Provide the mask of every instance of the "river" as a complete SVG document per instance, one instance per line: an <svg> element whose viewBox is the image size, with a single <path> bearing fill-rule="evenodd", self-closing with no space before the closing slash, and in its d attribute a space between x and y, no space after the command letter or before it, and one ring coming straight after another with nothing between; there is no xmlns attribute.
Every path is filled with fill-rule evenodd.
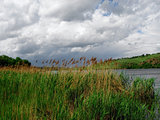
<svg viewBox="0 0 160 120"><path fill-rule="evenodd" d="M120 69L119 70L115 70L116 72L121 73L122 72L130 77L135 78L135 77L150 78L155 78L155 89L160 89L160 69L123 69L125 70Z"/></svg>

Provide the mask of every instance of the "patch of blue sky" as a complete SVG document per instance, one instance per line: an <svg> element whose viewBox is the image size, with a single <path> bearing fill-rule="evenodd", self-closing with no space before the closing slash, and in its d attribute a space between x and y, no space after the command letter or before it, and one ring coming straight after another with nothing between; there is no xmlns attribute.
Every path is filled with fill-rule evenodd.
<svg viewBox="0 0 160 120"><path fill-rule="evenodd" d="M113 2L113 0L109 0L109 2Z"/></svg>
<svg viewBox="0 0 160 120"><path fill-rule="evenodd" d="M118 6L118 2L112 1L114 0L109 0L109 4L113 6L113 7L117 7Z"/></svg>
<svg viewBox="0 0 160 120"><path fill-rule="evenodd" d="M105 0L101 0L97 6L96 5L96 9L97 9L103 4Z"/></svg>
<svg viewBox="0 0 160 120"><path fill-rule="evenodd" d="M100 4L104 4L102 3L106 0L101 0Z"/></svg>
<svg viewBox="0 0 160 120"><path fill-rule="evenodd" d="M136 31L141 34L143 34L145 33L141 30Z"/></svg>
<svg viewBox="0 0 160 120"><path fill-rule="evenodd" d="M111 14L111 12L107 12L102 15L104 16L110 16Z"/></svg>
<svg viewBox="0 0 160 120"><path fill-rule="evenodd" d="M110 2L108 3L114 6L114 7L118 6L118 2L114 2L113 0L107 0ZM96 9L97 9L103 4L105 0L101 0L97 6L96 5Z"/></svg>
<svg viewBox="0 0 160 120"><path fill-rule="evenodd" d="M118 2L114 2L114 7L118 6Z"/></svg>

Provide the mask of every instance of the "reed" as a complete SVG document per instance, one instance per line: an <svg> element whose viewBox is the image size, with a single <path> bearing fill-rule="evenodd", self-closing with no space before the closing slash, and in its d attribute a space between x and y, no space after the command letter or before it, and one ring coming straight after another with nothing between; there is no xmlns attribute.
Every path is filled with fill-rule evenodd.
<svg viewBox="0 0 160 120"><path fill-rule="evenodd" d="M38 69L33 67L26 68L20 67L22 68L0 68L0 119L5 120L11 119L26 120L30 119L34 120L41 119L51 120L55 119L59 120L60 119L77 119L81 120L92 119L98 120L101 119L108 120L113 119L117 120L126 119L130 119L134 120L141 119L156 119L156 115L155 110L158 105L159 107L158 99L154 91L153 87L154 79L142 80L138 78L131 84L127 84L125 77L121 75L121 76L111 71L100 72L90 68L86 70L76 70L74 69L65 71L61 70L59 72L55 73L51 70ZM55 65L60 61L54 61ZM86 58L81 58L80 62L81 61ZM74 58L71 62L75 61Z"/></svg>

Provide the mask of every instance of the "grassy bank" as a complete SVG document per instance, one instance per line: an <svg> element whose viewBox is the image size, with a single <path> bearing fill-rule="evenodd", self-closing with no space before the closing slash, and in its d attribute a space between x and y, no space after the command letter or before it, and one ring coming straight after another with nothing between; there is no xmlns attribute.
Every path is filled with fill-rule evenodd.
<svg viewBox="0 0 160 120"><path fill-rule="evenodd" d="M152 55L148 54L139 56L136 56L128 58L112 59L106 59L106 60L102 62L102 61L100 62L96 65L94 65L94 68L101 69L140 69L155 68L160 68L160 53L156 53L158 54L150 54Z"/></svg>
<svg viewBox="0 0 160 120"><path fill-rule="evenodd" d="M78 119L82 120L89 119L97 119L95 120L103 119L107 120L114 119L130 119L134 120L149 119L153 119L155 116L155 110L159 105L156 98L153 87L154 79L143 80L138 78L131 84L128 83L126 78L122 75L118 75L114 73L107 71L103 73L98 72L90 70L83 72L59 72L55 74L48 72L44 72L33 70L27 70L27 72L19 69L17 70L2 69L0 72L0 119L4 120L15 119L19 120L21 119L25 120L32 119L34 120L39 119L45 120L60 119Z"/></svg>

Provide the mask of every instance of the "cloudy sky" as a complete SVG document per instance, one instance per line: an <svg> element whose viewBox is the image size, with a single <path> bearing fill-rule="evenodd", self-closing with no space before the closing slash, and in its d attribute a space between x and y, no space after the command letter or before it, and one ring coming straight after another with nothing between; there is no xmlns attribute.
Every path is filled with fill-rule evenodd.
<svg viewBox="0 0 160 120"><path fill-rule="evenodd" d="M48 58L50 57L55 58L68 57L75 56L73 57L84 56L93 56L101 58L105 58L112 57L114 58L130 56L139 55L147 53L153 53L160 52L160 0L22 0L0 0L0 55L5 54L12 57L16 57L17 56L31 60Z"/></svg>

